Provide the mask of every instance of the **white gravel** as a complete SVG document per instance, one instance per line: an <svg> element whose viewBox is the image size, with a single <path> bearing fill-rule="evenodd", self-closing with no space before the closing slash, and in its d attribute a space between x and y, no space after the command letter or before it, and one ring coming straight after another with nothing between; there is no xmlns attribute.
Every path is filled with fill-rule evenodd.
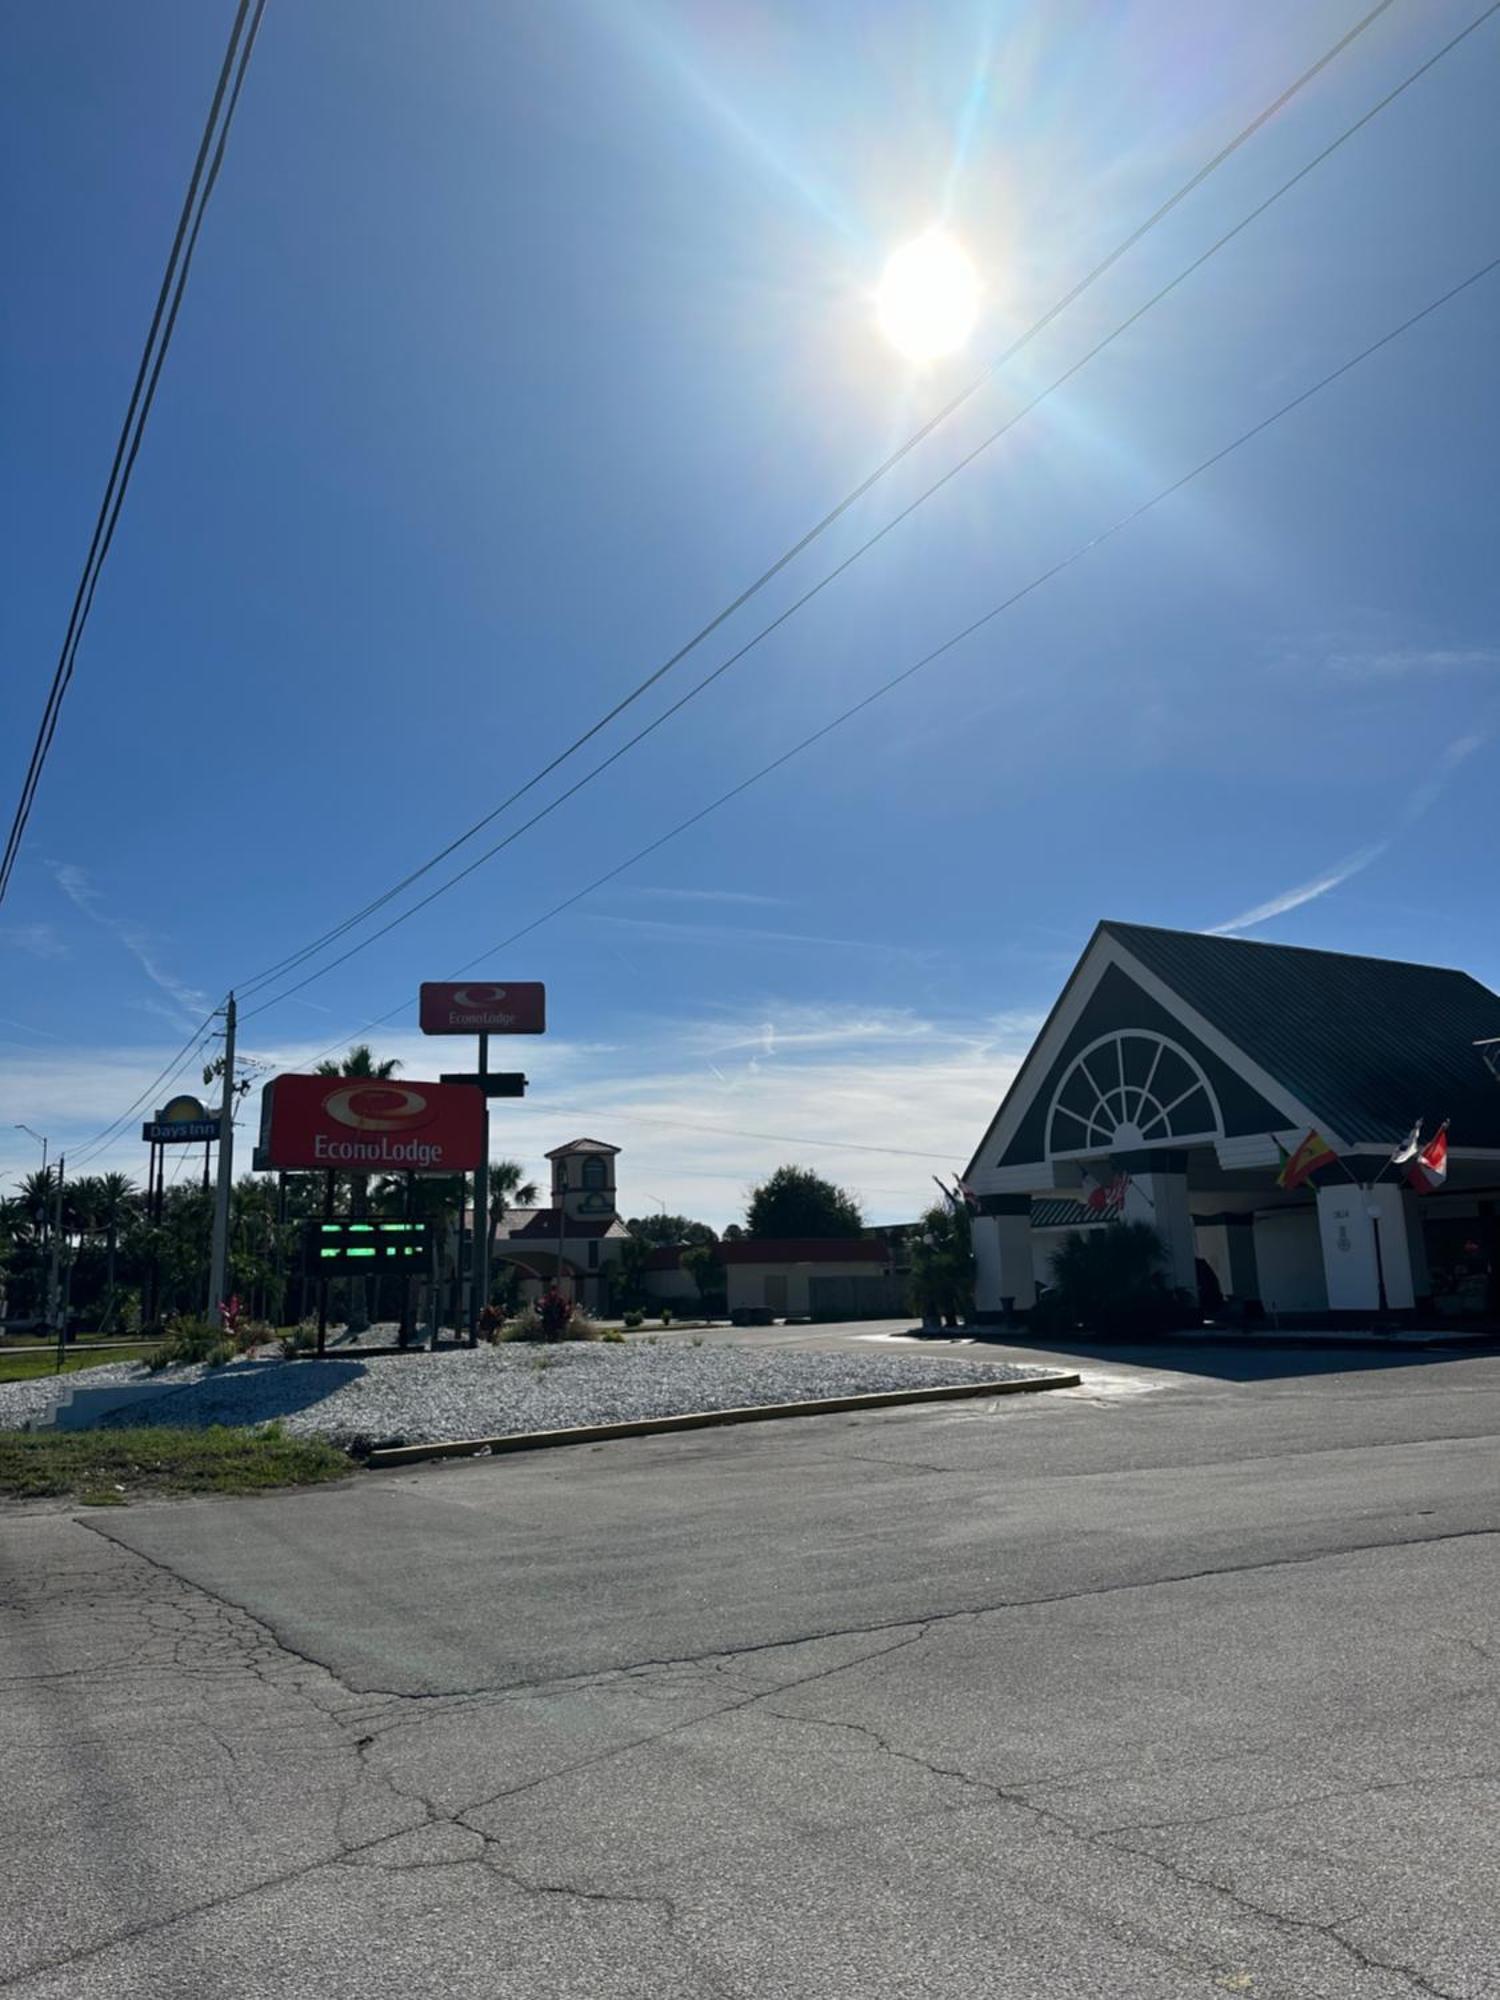
<svg viewBox="0 0 1500 2000"><path fill-rule="evenodd" d="M161 1403L131 1405L126 1422L250 1425L278 1419L288 1434L324 1436L338 1443L465 1438L981 1380L1005 1381L1045 1376L1054 1371L1003 1362L906 1353L816 1352L707 1341L513 1345L448 1352L301 1361L245 1361L216 1370L173 1369L151 1379L139 1364L115 1364L86 1372L89 1383L159 1381L164 1391ZM45 1421L58 1392L55 1381L0 1385L0 1428Z"/></svg>

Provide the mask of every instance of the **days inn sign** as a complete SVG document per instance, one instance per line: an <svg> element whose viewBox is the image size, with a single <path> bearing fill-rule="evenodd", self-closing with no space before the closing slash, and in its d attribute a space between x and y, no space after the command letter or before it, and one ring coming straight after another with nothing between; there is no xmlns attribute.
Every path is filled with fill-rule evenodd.
<svg viewBox="0 0 1500 2000"><path fill-rule="evenodd" d="M218 1112L210 1111L198 1098L188 1095L178 1095L157 1111L154 1119L143 1124L142 1137L146 1143L162 1145L215 1142L220 1136L220 1118Z"/></svg>

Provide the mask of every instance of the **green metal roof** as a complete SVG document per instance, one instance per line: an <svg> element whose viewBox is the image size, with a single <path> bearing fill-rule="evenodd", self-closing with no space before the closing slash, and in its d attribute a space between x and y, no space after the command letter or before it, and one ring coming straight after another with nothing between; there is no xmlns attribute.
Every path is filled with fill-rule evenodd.
<svg viewBox="0 0 1500 2000"><path fill-rule="evenodd" d="M1447 1117L1454 1146L1500 1147L1500 1084L1492 1078L1473 1043L1500 1034L1500 997L1460 970L1106 921L1100 927L1347 1142L1399 1140L1419 1117L1428 1136Z"/></svg>

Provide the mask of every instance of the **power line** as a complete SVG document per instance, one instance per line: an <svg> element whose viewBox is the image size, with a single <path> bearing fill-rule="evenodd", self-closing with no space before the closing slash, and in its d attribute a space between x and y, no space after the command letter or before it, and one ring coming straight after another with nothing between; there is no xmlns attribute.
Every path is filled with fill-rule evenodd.
<svg viewBox="0 0 1500 2000"><path fill-rule="evenodd" d="M1197 464L1074 549L871 692L605 873L455 969L451 976L460 977L496 953L509 948L675 840L856 717L1236 452L1499 269L1500 256L1496 256L1371 342ZM326 1055L395 1018L410 1005L408 998L332 1045Z"/></svg>
<svg viewBox="0 0 1500 2000"><path fill-rule="evenodd" d="M1027 401L785 609L665 709L541 809L376 930L246 1013L246 1018L263 1012L338 968L413 917L556 812L716 682L911 515L1090 364L1427 73L1500 9L1500 0L1492 0L1477 17L1376 102L1031 399ZM280 963L290 971L362 919L357 917ZM273 974L264 973L238 989L249 995L269 983Z"/></svg>
<svg viewBox="0 0 1500 2000"><path fill-rule="evenodd" d="M216 184L228 136L266 1L256 0L246 29L251 0L239 2L133 387L63 641L0 866L0 901L8 888L70 681L100 574L110 548L172 338L204 214Z"/></svg>
<svg viewBox="0 0 1500 2000"><path fill-rule="evenodd" d="M169 1087L211 1039L216 1010L206 1016L194 1029L189 1039L130 1106L98 1133L74 1150L75 1167L82 1166L110 1147L115 1136L158 1093Z"/></svg>
<svg viewBox="0 0 1500 2000"><path fill-rule="evenodd" d="M633 1107L621 1106L618 1115L632 1121L716 1136L760 1140L787 1145L802 1146L927 1161L948 1161L951 1156L921 1150L881 1146L868 1143L773 1133L691 1122L637 1111ZM599 1107L588 1110L556 1102L529 1100L507 1107L508 1111L520 1110L548 1115L595 1116Z"/></svg>
<svg viewBox="0 0 1500 2000"><path fill-rule="evenodd" d="M262 970L237 990L246 995L298 965L377 912L522 799L644 695L748 603L1021 352L1308 85L1394 4L1394 0L1379 0L1376 4L952 399L940 409L690 639L508 797L375 899L304 947ZM782 623L808 600L805 596L775 623Z"/></svg>

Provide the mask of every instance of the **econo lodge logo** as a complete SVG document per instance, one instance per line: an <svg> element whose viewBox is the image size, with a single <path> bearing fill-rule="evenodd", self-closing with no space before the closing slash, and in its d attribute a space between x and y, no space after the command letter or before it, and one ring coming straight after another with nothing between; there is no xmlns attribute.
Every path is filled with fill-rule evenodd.
<svg viewBox="0 0 1500 2000"><path fill-rule="evenodd" d="M364 1137L342 1140L332 1134L318 1133L314 1140L314 1152L320 1163L425 1169L442 1165L443 1147L415 1136L438 1115L425 1093L409 1087L380 1083L344 1083L327 1094L322 1108L326 1117Z"/></svg>
<svg viewBox="0 0 1500 2000"><path fill-rule="evenodd" d="M325 1100L325 1112L339 1123L360 1131L385 1132L408 1130L430 1122L434 1114L424 1094L406 1087L360 1083L335 1089Z"/></svg>
<svg viewBox="0 0 1500 2000"><path fill-rule="evenodd" d="M505 999L507 990L503 985L482 985L455 987L452 996L453 1004L465 1008L482 1009L496 1005Z"/></svg>

